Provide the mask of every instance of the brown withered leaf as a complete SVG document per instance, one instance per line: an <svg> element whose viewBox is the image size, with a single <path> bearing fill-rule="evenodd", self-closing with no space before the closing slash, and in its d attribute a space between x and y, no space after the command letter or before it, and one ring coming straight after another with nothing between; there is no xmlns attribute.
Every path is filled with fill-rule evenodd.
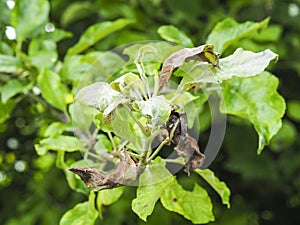
<svg viewBox="0 0 300 225"><path fill-rule="evenodd" d="M159 91L159 93L169 80L173 70L179 67L186 61L192 60L196 60L210 63L214 65L215 67L219 67L218 62L219 64L219 54L215 52L214 51L214 46L212 45L203 45L193 48L185 48L178 51L169 56L164 62L162 68L160 76Z"/></svg>
<svg viewBox="0 0 300 225"><path fill-rule="evenodd" d="M109 189L125 185L130 183L136 180L137 176L137 167L135 163L131 158L129 153L126 151L122 151L120 154L120 162L116 165L115 170L111 173L107 173L97 169L91 168L86 168L78 167L72 168L69 170L78 175L87 186L89 188L93 191L97 191L105 189Z"/></svg>
<svg viewBox="0 0 300 225"><path fill-rule="evenodd" d="M178 144L174 149L177 152L178 156L182 156L184 158L185 162L185 170L188 174L191 169L193 170L199 168L202 164L205 157L204 154L201 153L196 139L192 137L187 134L185 137L181 137L181 138Z"/></svg>

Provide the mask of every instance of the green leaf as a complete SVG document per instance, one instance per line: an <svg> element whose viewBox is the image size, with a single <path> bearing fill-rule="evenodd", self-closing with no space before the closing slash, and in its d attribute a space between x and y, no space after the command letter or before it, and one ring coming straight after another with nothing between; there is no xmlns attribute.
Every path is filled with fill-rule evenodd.
<svg viewBox="0 0 300 225"><path fill-rule="evenodd" d="M151 118L151 127L153 128L161 125L167 122L171 113L171 109L170 102L163 97L165 96L156 96L144 101L135 101L136 105L143 115L152 117Z"/></svg>
<svg viewBox="0 0 300 225"><path fill-rule="evenodd" d="M300 101L294 100L290 101L288 101L287 106L287 115L293 120L297 122L300 122Z"/></svg>
<svg viewBox="0 0 300 225"><path fill-rule="evenodd" d="M15 106L17 102L18 101L12 100L7 101L6 103L2 103L2 101L0 101L0 124L7 120L10 116L11 113Z"/></svg>
<svg viewBox="0 0 300 225"><path fill-rule="evenodd" d="M65 162L64 160L65 152L63 151L58 150L57 152L56 161L56 167L62 169L64 172L65 173L68 184L69 185L71 189L83 194L87 195L90 191L88 188L81 179L68 169L77 166L86 167L90 166L89 165L87 160L83 160L77 161L74 163L68 166Z"/></svg>
<svg viewBox="0 0 300 225"><path fill-rule="evenodd" d="M47 137L58 135L62 134L66 129L66 127L67 127L65 123L59 122L54 122L50 124L46 129L44 133L44 136Z"/></svg>
<svg viewBox="0 0 300 225"><path fill-rule="evenodd" d="M120 187L112 189L107 189L99 191L97 197L96 201L97 207L99 211L100 218L102 218L102 209L101 211L102 205L103 205L107 206L112 204L118 200L122 195L124 191L124 187Z"/></svg>
<svg viewBox="0 0 300 225"><path fill-rule="evenodd" d="M169 183L165 188L161 196L161 202L164 207L169 210L178 213L182 215L187 219L191 220L195 224L202 224L207 223L214 220L214 216L212 212L213 207L210 198L207 193L206 190L195 184L193 191L186 191L177 183L176 179L173 179L173 182Z"/></svg>
<svg viewBox="0 0 300 225"><path fill-rule="evenodd" d="M30 43L28 52L31 63L40 69L45 68L43 67L51 68L57 60L58 59L58 55L56 49L56 43L50 40L47 40L33 39Z"/></svg>
<svg viewBox="0 0 300 225"><path fill-rule="evenodd" d="M228 208L230 208L230 190L225 183L221 181L214 175L213 171L212 171L208 169L203 170L197 169L194 171L199 174L203 179L207 181L214 190L218 193L222 200L222 203L226 205L227 205Z"/></svg>
<svg viewBox="0 0 300 225"><path fill-rule="evenodd" d="M61 83L61 80L58 74L46 68L38 75L38 77L37 82L41 90L41 93L44 99L50 104L56 108L63 111L66 111L66 108L69 95L69 92L66 86Z"/></svg>
<svg viewBox="0 0 300 225"><path fill-rule="evenodd" d="M80 53L93 45L110 34L123 28L129 25L130 24L134 23L134 21L130 19L119 19L117 20L112 22L108 21L95 24L89 27L82 35L78 43L69 49L67 54L70 55Z"/></svg>
<svg viewBox="0 0 300 225"><path fill-rule="evenodd" d="M25 91L30 89L33 85L33 83L28 83L27 79L21 78L17 79L13 79L11 80L6 84L4 86L1 93L1 100L4 104L5 103L11 98L17 94Z"/></svg>
<svg viewBox="0 0 300 225"><path fill-rule="evenodd" d="M146 221L147 217L152 214L154 208L157 201L161 196L167 186L175 180L175 176L174 178L165 167L165 161L158 156L154 161L152 165L146 167L144 171L141 175L139 179L140 185L137 189L137 194L136 198L132 202L132 209L142 220Z"/></svg>
<svg viewBox="0 0 300 225"><path fill-rule="evenodd" d="M220 110L224 113L235 115L242 118L248 119L254 126L259 136L259 145L257 151L259 155L266 144L267 145L273 136L277 133L281 126L281 119L285 111L285 101L276 91L279 82L277 78L268 72L265 72L257 76L246 78L233 78L222 83L223 91L223 98Z"/></svg>
<svg viewBox="0 0 300 225"><path fill-rule="evenodd" d="M221 69L217 69L216 72L215 78L219 81L227 80L233 77L233 76L244 77L254 76L260 73L262 73L269 64L271 60L275 59L279 56L268 49L257 53L254 53L250 51L246 51L240 48L238 48L233 54L225 58L220 59L219 64Z"/></svg>
<svg viewBox="0 0 300 225"><path fill-rule="evenodd" d="M0 54L0 72L9 73L17 73L21 71L22 69L22 61L18 58L12 56L4 55Z"/></svg>
<svg viewBox="0 0 300 225"><path fill-rule="evenodd" d="M77 138L72 136L58 135L43 139L37 144L35 144L35 148L38 154L38 155L42 155L46 154L49 150L59 151L72 152L77 151L81 149L80 144Z"/></svg>
<svg viewBox="0 0 300 225"><path fill-rule="evenodd" d="M94 225L95 220L97 219L98 213L94 206L95 197L95 193L94 192L90 192L89 201L87 202L82 203L78 203L75 207L65 213L61 219L59 224L62 225Z"/></svg>
<svg viewBox="0 0 300 225"><path fill-rule="evenodd" d="M261 22L257 23L249 21L240 24L230 18L227 18L217 24L214 28L209 35L207 40L206 43L215 45L216 51L220 53L223 53L229 46L233 44L239 40L248 36L255 33L255 32L265 28L268 24L269 20L269 18L266 19Z"/></svg>
<svg viewBox="0 0 300 225"><path fill-rule="evenodd" d="M96 11L95 8L91 2L71 2L65 10L60 20L63 27L65 27L77 20L80 20L86 17L91 15L92 13Z"/></svg>
<svg viewBox="0 0 300 225"><path fill-rule="evenodd" d="M61 29L55 28L56 29L52 32L47 32L41 35L40 39L43 40L49 40L54 42L58 42L62 40L68 38L70 38L74 35L70 32L68 32Z"/></svg>
<svg viewBox="0 0 300 225"><path fill-rule="evenodd" d="M284 120L282 126L278 132L272 139L270 143L270 149L275 152L279 152L284 151L288 149L290 149L291 145L297 140L297 129L295 125L287 120Z"/></svg>
<svg viewBox="0 0 300 225"><path fill-rule="evenodd" d="M15 5L11 13L11 24L15 27L18 41L21 42L27 38L31 38L44 31L44 26L48 21L48 16L50 8L49 2L46 0L20 0L15 2Z"/></svg>
<svg viewBox="0 0 300 225"><path fill-rule="evenodd" d="M97 202L99 200L101 203L101 205L110 205L117 201L122 195L124 191L124 187L118 187L118 188L102 190L98 192Z"/></svg>
<svg viewBox="0 0 300 225"><path fill-rule="evenodd" d="M172 25L167 26L167 25L163 26L160 26L157 31L158 33L161 37L162 38L168 41L173 42L177 44L181 45L185 47L194 47L194 46L191 40L184 32L180 30L176 27Z"/></svg>

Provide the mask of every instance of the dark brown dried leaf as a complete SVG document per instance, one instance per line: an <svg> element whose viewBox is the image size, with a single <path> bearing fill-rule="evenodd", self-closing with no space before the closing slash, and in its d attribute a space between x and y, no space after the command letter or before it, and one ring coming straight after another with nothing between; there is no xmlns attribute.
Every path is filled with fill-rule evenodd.
<svg viewBox="0 0 300 225"><path fill-rule="evenodd" d="M169 80L173 70L179 67L186 61L192 60L196 60L210 63L219 68L218 64L219 60L219 54L215 52L214 51L214 46L212 45L203 45L193 48L185 48L178 51L169 56L164 62L162 68L160 76L159 91L159 93Z"/></svg>
<svg viewBox="0 0 300 225"><path fill-rule="evenodd" d="M137 167L135 163L131 158L129 153L126 151L121 151L120 154L120 162L116 166L115 170L109 174L100 170L92 168L84 168L78 167L72 168L69 170L78 175L91 190L96 191L113 188L128 184L136 180L137 176Z"/></svg>

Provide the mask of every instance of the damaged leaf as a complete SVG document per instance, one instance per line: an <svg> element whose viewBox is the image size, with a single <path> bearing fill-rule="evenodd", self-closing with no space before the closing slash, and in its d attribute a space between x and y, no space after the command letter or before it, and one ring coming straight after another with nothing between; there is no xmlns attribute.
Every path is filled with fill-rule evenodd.
<svg viewBox="0 0 300 225"><path fill-rule="evenodd" d="M207 62L217 67L218 67L219 58L219 54L214 51L214 46L212 45L203 45L193 48L185 48L178 51L169 56L164 62L162 68L160 78L159 91L163 90L162 89L166 84L169 80L173 70L179 67L186 61L192 60L196 60L200 61Z"/></svg>
<svg viewBox="0 0 300 225"><path fill-rule="evenodd" d="M79 90L75 98L75 100L88 106L97 108L101 112L103 112L103 120L104 120L110 117L110 115L120 104L128 102L128 99L127 99L121 94L117 91L116 91L108 84L104 82L96 82L96 83L86 86Z"/></svg>
<svg viewBox="0 0 300 225"><path fill-rule="evenodd" d="M201 153L196 139L192 137L187 134L185 138L180 139L178 145L173 149L177 152L178 156L182 156L184 158L185 162L185 171L189 174L190 169L194 170L200 167L202 164L204 160L205 156Z"/></svg>
<svg viewBox="0 0 300 225"><path fill-rule="evenodd" d="M70 171L71 171L79 176L87 186L89 188L93 191L97 191L105 189L109 189L117 187L128 184L136 180L137 174L137 167L135 163L131 158L129 153L126 151L122 151L120 154L120 162L116 166L115 170L110 174L103 171L92 168L83 168L79 167L71 168Z"/></svg>

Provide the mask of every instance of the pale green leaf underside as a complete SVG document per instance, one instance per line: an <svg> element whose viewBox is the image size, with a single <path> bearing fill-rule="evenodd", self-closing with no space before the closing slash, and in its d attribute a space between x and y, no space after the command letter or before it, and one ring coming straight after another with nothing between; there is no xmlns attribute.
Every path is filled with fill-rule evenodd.
<svg viewBox="0 0 300 225"><path fill-rule="evenodd" d="M168 41L173 42L177 44L181 45L184 47L193 47L193 44L191 40L184 32L180 30L176 27L172 25L167 25L163 26L160 26L157 31L158 33L161 37L162 38Z"/></svg>
<svg viewBox="0 0 300 225"><path fill-rule="evenodd" d="M227 18L217 24L209 35L207 40L206 43L215 45L215 50L220 53L222 53L231 45L239 40L248 36L254 33L259 30L264 28L268 25L269 19L269 18L257 23L248 21L240 24L230 18Z"/></svg>
<svg viewBox="0 0 300 225"><path fill-rule="evenodd" d="M270 50L269 49L256 53L238 48L233 54L227 57L220 59L219 64L221 69L217 69L214 77L219 81L227 80L233 77L233 76L244 77L254 76L264 71L269 64L271 60L276 59L277 55Z"/></svg>
<svg viewBox="0 0 300 225"><path fill-rule="evenodd" d="M277 91L278 83L278 79L274 76L267 72L265 72L255 77L243 78L234 78L229 81L225 81L222 83L223 91L223 97L221 107L221 111L224 113L235 115L249 120L254 126L259 136L259 145L257 150L258 154L262 151L265 145L268 144L272 137L277 133L281 126L281 119L285 111L285 102L281 95L279 95Z"/></svg>
<svg viewBox="0 0 300 225"><path fill-rule="evenodd" d="M230 206L230 190L225 183L221 181L214 175L213 171L212 171L208 169L203 170L197 169L194 171L199 174L204 180L208 182L213 189L218 193L222 200L222 203L226 205L227 205L228 209Z"/></svg>

